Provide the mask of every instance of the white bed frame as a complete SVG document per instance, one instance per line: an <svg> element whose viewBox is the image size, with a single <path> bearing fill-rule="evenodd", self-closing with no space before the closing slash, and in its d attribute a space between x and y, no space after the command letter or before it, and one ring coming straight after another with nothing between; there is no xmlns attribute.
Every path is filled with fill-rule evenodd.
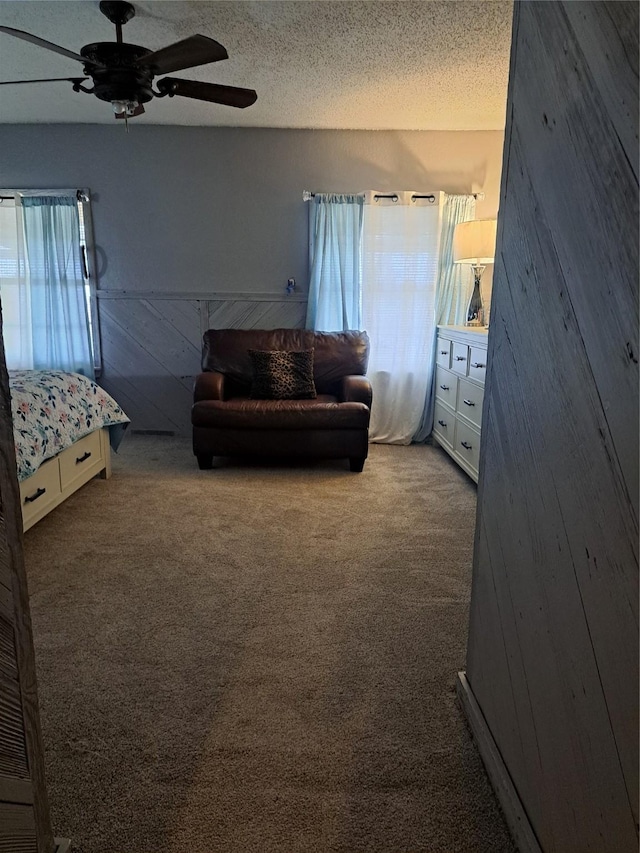
<svg viewBox="0 0 640 853"><path fill-rule="evenodd" d="M98 474L104 479L109 478L111 474L111 466L109 432L106 427L88 434L54 457L43 462L35 473L20 483L20 494L24 531L28 530L79 488Z"/></svg>

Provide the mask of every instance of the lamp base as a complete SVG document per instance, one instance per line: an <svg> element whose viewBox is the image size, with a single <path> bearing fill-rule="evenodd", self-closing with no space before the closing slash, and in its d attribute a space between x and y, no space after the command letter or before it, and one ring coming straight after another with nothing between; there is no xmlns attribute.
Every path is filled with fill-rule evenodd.
<svg viewBox="0 0 640 853"><path fill-rule="evenodd" d="M473 266L474 276L474 286L467 310L465 326L484 326L484 312L481 295L480 287L482 274L484 270L485 266Z"/></svg>

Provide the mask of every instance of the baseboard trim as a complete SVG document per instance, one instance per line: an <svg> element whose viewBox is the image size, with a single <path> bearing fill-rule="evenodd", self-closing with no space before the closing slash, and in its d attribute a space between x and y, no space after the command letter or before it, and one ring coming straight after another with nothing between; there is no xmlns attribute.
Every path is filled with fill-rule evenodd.
<svg viewBox="0 0 640 853"><path fill-rule="evenodd" d="M55 837L54 842L55 846L55 853L69 853L71 843L70 839L56 838Z"/></svg>
<svg viewBox="0 0 640 853"><path fill-rule="evenodd" d="M456 684L457 694L469 724L494 791L502 808L507 824L520 853L543 853L540 845L506 766L464 672L459 672Z"/></svg>

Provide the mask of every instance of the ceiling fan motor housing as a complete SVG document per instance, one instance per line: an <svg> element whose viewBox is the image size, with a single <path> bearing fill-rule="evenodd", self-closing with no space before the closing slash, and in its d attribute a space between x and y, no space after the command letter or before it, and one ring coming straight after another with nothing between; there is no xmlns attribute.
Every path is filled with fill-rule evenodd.
<svg viewBox="0 0 640 853"><path fill-rule="evenodd" d="M100 11L113 23L118 26L122 26L135 16L135 10L132 5L124 0L101 0L99 7Z"/></svg>
<svg viewBox="0 0 640 853"><path fill-rule="evenodd" d="M106 42L89 44L81 48L80 55L104 66L86 65L84 72L93 79L95 89L94 93L99 99L110 102L136 102L140 104L148 102L154 97L152 89L153 72L150 68L137 65L137 60L152 52L143 47L131 44Z"/></svg>

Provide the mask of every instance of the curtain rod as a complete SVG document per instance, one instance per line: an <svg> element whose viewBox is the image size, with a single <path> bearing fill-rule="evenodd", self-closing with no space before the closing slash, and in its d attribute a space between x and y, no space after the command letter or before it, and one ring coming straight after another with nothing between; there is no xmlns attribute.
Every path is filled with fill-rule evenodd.
<svg viewBox="0 0 640 853"><path fill-rule="evenodd" d="M379 199L390 199L395 202L399 200L399 196L395 193L391 194L374 194L373 198L376 202ZM435 194L411 194L411 200L421 199L425 199L431 202L435 202Z"/></svg>
<svg viewBox="0 0 640 853"><path fill-rule="evenodd" d="M87 190L71 188L69 189L53 189L31 190L8 190L4 189L4 192L12 192L11 195L0 195L0 201L7 200L13 200L16 196L27 197L39 196L62 197L67 197L75 194L77 200L81 202L89 202L89 194Z"/></svg>
<svg viewBox="0 0 640 853"><path fill-rule="evenodd" d="M316 196L317 193L309 190L303 190L302 195L303 202L309 201ZM374 199L387 198L397 201L399 196L395 193L389 194L378 194L374 195ZM431 194L424 195L420 194L412 194L411 199L427 199L435 202L435 196ZM484 192L470 193L469 195L477 200L484 200L485 196Z"/></svg>

